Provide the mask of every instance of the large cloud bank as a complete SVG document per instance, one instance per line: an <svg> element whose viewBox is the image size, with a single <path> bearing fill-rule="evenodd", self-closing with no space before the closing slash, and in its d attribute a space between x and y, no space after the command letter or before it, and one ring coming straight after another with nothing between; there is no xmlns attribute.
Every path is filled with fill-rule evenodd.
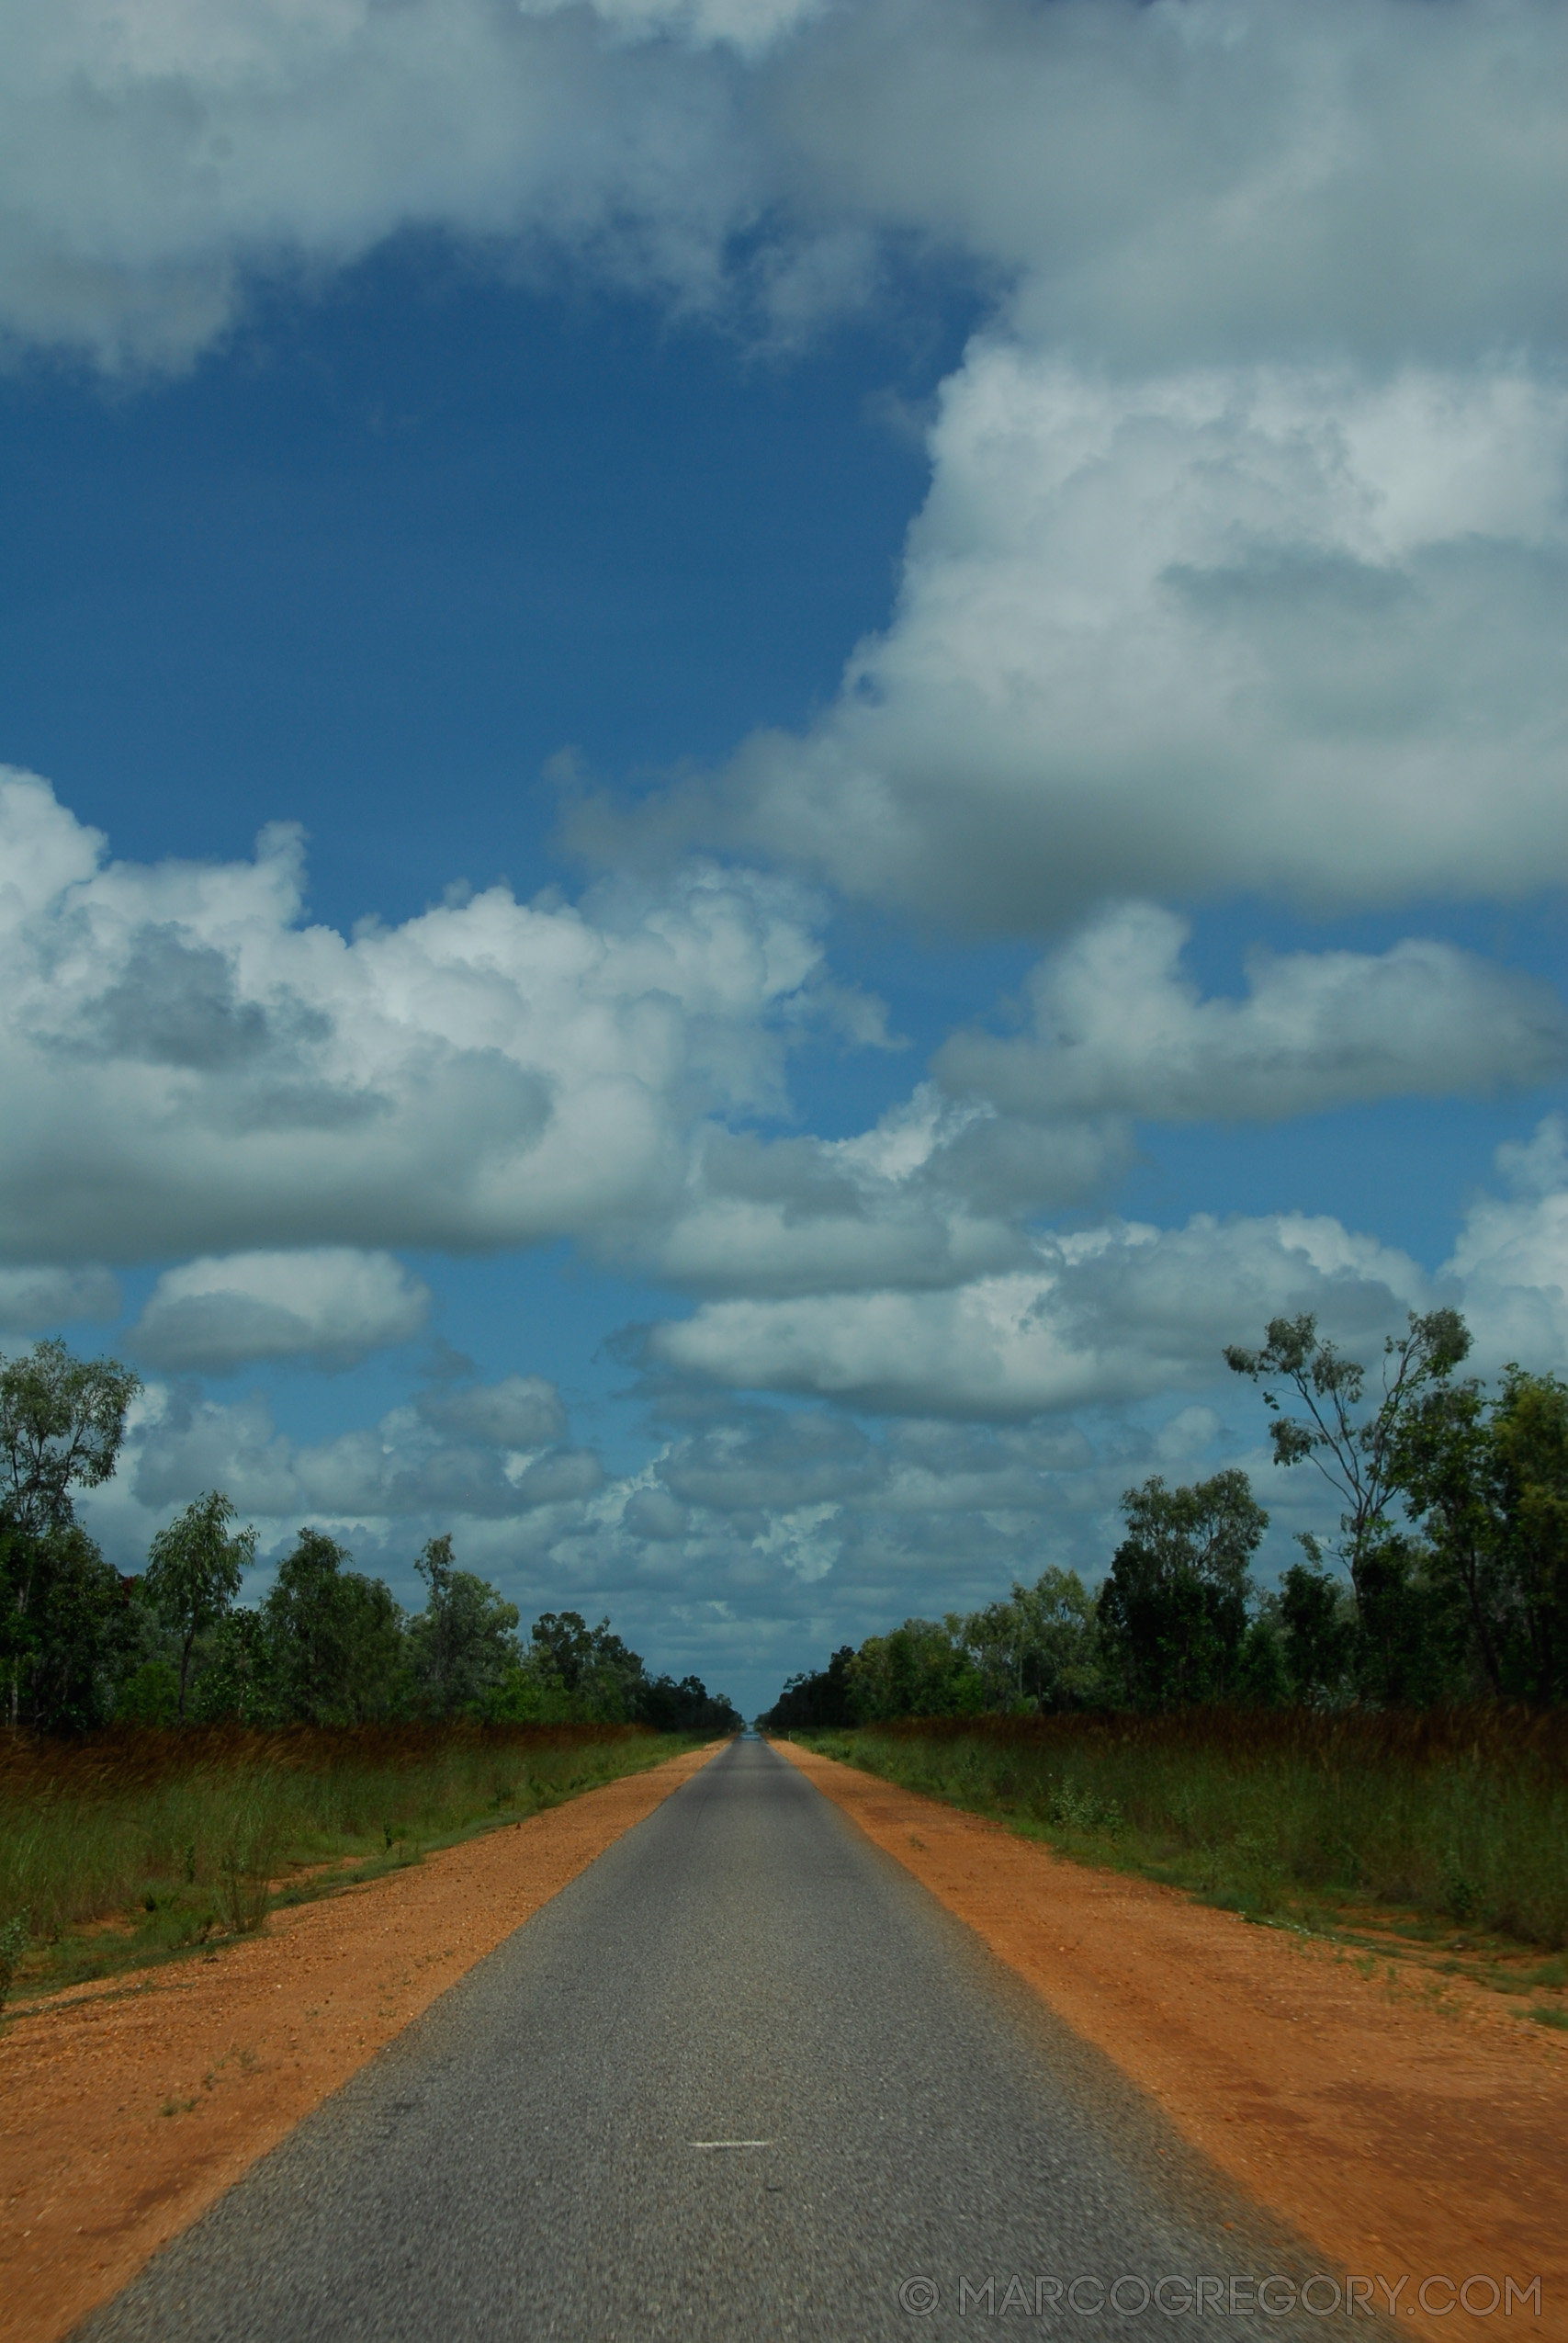
<svg viewBox="0 0 1568 2343"><path fill-rule="evenodd" d="M1478 1339L1477 1363L1492 1370L1515 1356L1543 1371L1568 1367L1568 1188L1561 1179L1543 1192L1481 1201L1470 1212L1453 1257L1435 1277L1405 1255L1348 1230L1332 1217L1196 1217L1179 1229L1111 1223L1083 1236L1038 1240L1031 1266L930 1293L897 1291L705 1303L691 1319L662 1324L649 1337L653 1357L725 1386L819 1395L877 1411L999 1421L1213 1387L1224 1344L1258 1336L1269 1317L1313 1311L1328 1335L1369 1357L1410 1310L1459 1302Z"/></svg>
<svg viewBox="0 0 1568 2343"><path fill-rule="evenodd" d="M1245 889L1335 908L1433 895L1508 897L1568 878L1567 748L1560 647L1568 619L1568 398L1517 365L1370 379L1342 368L1252 367L1122 380L1012 343L985 342L948 387L931 441L933 491L910 536L899 605L888 631L859 647L837 703L807 737L759 736L739 755L719 808L744 836L825 870L841 886L970 922L1030 930L1108 894L1150 891L1211 900Z"/></svg>
<svg viewBox="0 0 1568 2343"><path fill-rule="evenodd" d="M83 346L107 359L180 360L233 318L247 269L336 267L407 225L438 229L491 249L503 264L551 245L703 301L722 298L736 236L752 251L750 276L787 313L863 294L878 238L916 239L970 256L1012 290L1018 322L1134 368L1352 346L1389 358L1416 345L1444 357L1530 342L1560 297L1555 242L1568 174L1561 117L1568 28L1551 0L597 0L594 6L492 0L58 0L47 10L9 12L0 49L0 314L15 337Z"/></svg>
<svg viewBox="0 0 1568 2343"><path fill-rule="evenodd" d="M1568 877L1561 640L1567 617L1560 239L1568 197L1568 19L1554 0L973 0L958 8L927 0L599 0L597 6L440 0L302 9L285 0L60 0L0 32L0 325L17 345L74 345L107 365L180 363L240 314L250 272L330 271L407 227L441 230L509 269L558 260L784 334L871 297L896 254L937 253L972 266L994 313L944 390L930 442L933 476L889 626L853 652L838 699L806 733L752 739L724 775L666 811L676 826L802 863L846 889L972 924L1039 929L1109 897L1266 891L1314 906L1518 893Z"/></svg>
<svg viewBox="0 0 1568 2343"><path fill-rule="evenodd" d="M311 1443L282 1433L260 1394L224 1400L155 1383L136 1411L125 1468L88 1502L95 1527L133 1559L151 1529L197 1487L226 1487L274 1547L308 1518L343 1534L366 1558L407 1556L434 1530L455 1530L463 1559L491 1571L522 1604L612 1603L617 1622L682 1665L787 1667L806 1644L867 1634L910 1607L937 1611L989 1599L998 1586L1054 1561L1098 1575L1111 1545L1121 1490L1151 1470L1190 1475L1222 1456L1251 1466L1276 1521L1270 1560L1286 1560L1293 1530L1331 1526L1334 1502L1312 1476L1270 1472L1256 1397L1220 1366L1221 1344L1257 1334L1270 1310L1313 1308L1334 1335L1370 1364L1405 1309L1456 1299L1469 1311L1486 1369L1521 1350L1538 1365L1568 1369L1568 1153L1561 1117L1547 1118L1529 1145L1503 1151L1501 1192L1479 1196L1438 1276L1327 1218L1199 1219L1177 1230L1116 1224L1082 1241L1042 1246L1032 1274L951 1291L711 1307L655 1338L667 1368L681 1351L688 1380L672 1387L670 1427L644 1465L616 1473L571 1438L560 1394L539 1376L432 1386L363 1428ZM736 1380L773 1387L772 1400L736 1398ZM692 1381L716 1382L710 1404L695 1404Z"/></svg>
<svg viewBox="0 0 1568 2343"><path fill-rule="evenodd" d="M1039 960L1016 1003L953 1035L895 1106L854 1137L820 1138L788 1124L788 1052L813 1029L863 1046L882 1039L876 1004L834 985L807 899L757 873L693 869L652 889L522 904L500 889L350 936L306 922L297 840L272 834L246 865L115 864L39 782L14 775L0 793L0 1095L9 1142L0 1164L0 1323L23 1332L118 1307L116 1282L96 1260L160 1270L128 1340L151 1378L118 1477L91 1501L92 1521L126 1562L197 1488L225 1487L275 1549L309 1518L394 1563L444 1527L524 1601L608 1602L676 1658L871 1629L900 1604L960 1602L1050 1557L1093 1567L1128 1479L1236 1451L1217 1360L1275 1311L1305 1309L1369 1358L1408 1309L1456 1299L1477 1329L1479 1363L1568 1366L1568 1162L1559 1117L1502 1156L1500 1187L1472 1204L1450 1260L1435 1271L1324 1216L1198 1217L1174 1228L1103 1217L1068 1235L1040 1225L1064 1201L1100 1204L1142 1128L1160 1120L1271 1119L1373 1100L1536 1089L1563 1064L1565 1013L1550 987L1443 942L1413 937L1381 952L1258 955L1235 997L1207 995L1186 965L1186 922L1150 903L1123 903L1090 920ZM536 1372L428 1386L377 1419L310 1441L283 1432L259 1392L220 1399L181 1379L275 1360L341 1364L421 1334L433 1296L391 1248L497 1251L562 1237L692 1295L694 1307L627 1338L660 1433L647 1463L627 1472L574 1437L559 1393Z"/></svg>
<svg viewBox="0 0 1568 2343"><path fill-rule="evenodd" d="M863 1046L883 1039L877 1004L832 982L808 901L758 873L694 868L649 890L521 903L503 889L348 936L304 920L298 838L270 832L251 864L141 866L114 862L38 781L0 782L0 1093L8 1134L0 1173L0 1320L24 1325L113 1303L96 1262L168 1262L136 1329L141 1356L162 1368L222 1370L250 1357L349 1358L418 1332L430 1299L386 1249L488 1251L569 1238L695 1294L759 1297L968 1288L975 1278L1035 1273L1037 1215L1101 1192L1129 1159L1135 1118L1274 1117L1379 1098L1531 1088L1563 1064L1568 1018L1548 987L1437 941L1409 940L1382 954L1299 954L1256 960L1244 999L1205 999L1183 968L1184 924L1153 905L1122 905L1090 922L1034 970L1026 1030L957 1033L904 1099L857 1137L826 1140L787 1129L789 1048L812 1028Z"/></svg>
<svg viewBox="0 0 1568 2343"><path fill-rule="evenodd" d="M40 783L15 775L0 783L0 1076L8 1138L0 1167L0 1257L123 1260L334 1245L487 1249L566 1236L609 1239L682 1192L685 1130L703 1112L753 1113L776 1103L790 1027L818 1014L864 1022L870 1008L819 984L819 951L790 889L761 878L694 872L656 900L600 901L597 916L551 899L525 905L501 888L387 930L368 924L352 937L302 922L298 838L288 831L264 836L254 863L226 866L104 864L102 839L79 826ZM149 1325L193 1324L201 1297L188 1273L155 1301Z"/></svg>

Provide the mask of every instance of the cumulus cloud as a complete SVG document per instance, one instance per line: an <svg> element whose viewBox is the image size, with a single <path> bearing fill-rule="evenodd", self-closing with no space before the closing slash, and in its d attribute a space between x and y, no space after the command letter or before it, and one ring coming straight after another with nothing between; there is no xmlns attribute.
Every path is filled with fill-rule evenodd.
<svg viewBox="0 0 1568 2343"><path fill-rule="evenodd" d="M0 315L17 337L83 346L107 363L176 363L220 334L237 311L246 271L339 267L411 223L454 234L513 265L553 247L689 302L713 302L736 280L794 322L863 295L880 237L964 254L1012 289L1016 314L1133 363L1279 347L1508 346L1553 312L1562 184L1563 21L1550 0L1460 0L1437 14L1416 0L1063 0L1044 10L1021 0L618 0L500 7L482 0L340 1L304 9L290 0L56 0L48 12L11 12L0 54Z"/></svg>
<svg viewBox="0 0 1568 2343"><path fill-rule="evenodd" d="M134 1419L120 1477L135 1505L155 1514L204 1487L223 1487L243 1513L261 1518L274 1536L288 1535L302 1519L369 1528L378 1536L403 1522L449 1528L455 1521L514 1524L542 1516L547 1525L599 1489L604 1469L592 1452L564 1445L565 1417L553 1385L515 1375L496 1386L469 1387L466 1418L441 1422L419 1401L392 1410L378 1422L315 1443L296 1442L278 1431L261 1394L229 1403L160 1386L151 1391Z"/></svg>
<svg viewBox="0 0 1568 2343"><path fill-rule="evenodd" d="M961 1030L935 1053L931 1076L855 1138L772 1140L711 1127L698 1136L681 1206L645 1239L644 1257L664 1279L691 1292L774 1297L917 1288L953 1290L985 1275L1031 1274L1038 1263L1028 1221L1102 1193L1133 1159L1134 1120L1275 1119L1401 1095L1461 1096L1536 1085L1561 1072L1568 1048L1568 1013L1551 987L1433 939L1409 938L1383 953L1253 954L1244 999L1204 998L1181 964L1189 923L1155 904L1124 904L1101 916L1038 965L1025 987L1029 1030L1022 1036Z"/></svg>
<svg viewBox="0 0 1568 2343"><path fill-rule="evenodd" d="M344 266L411 223L528 255L539 241L595 252L602 266L693 301L710 298L722 275L723 242L754 198L728 75L710 47L716 39L753 48L796 13L786 0L607 0L604 7L502 8L483 0L416 0L391 11L357 0L302 8L291 1L62 0L45 17L8 18L0 85L0 315L17 338L82 348L107 366L181 364L220 334L238 312L247 272L310 272Z"/></svg>
<svg viewBox="0 0 1568 2343"><path fill-rule="evenodd" d="M484 1248L570 1235L610 1244L681 1201L690 1129L705 1115L766 1112L781 1104L785 1050L805 1021L843 1022L845 995L831 988L817 1002L819 947L796 891L759 876L689 870L658 896L606 889L592 906L519 902L502 887L389 928L365 923L351 937L301 921L299 839L285 829L264 833L254 864L105 866L102 839L77 824L36 779L0 778L0 1082L8 1138L0 1172L0 1255L62 1261L330 1246ZM215 1314L181 1270L149 1318L149 1337Z"/></svg>
<svg viewBox="0 0 1568 2343"><path fill-rule="evenodd" d="M761 1705L800 1658L905 1615L987 1601L1014 1576L1034 1577L1047 1559L1096 1570L1120 1488L1162 1456L1149 1432L1126 1427L1095 1446L1077 1427L1001 1427L902 1421L869 1432L822 1408L719 1403L701 1428L671 1437L634 1473L604 1479L583 1451L564 1446L511 1463L511 1495L503 1504L475 1467L477 1443L434 1434L419 1405L333 1441L300 1446L278 1432L259 1394L227 1404L154 1386L137 1408L121 1474L84 1500L95 1532L124 1568L139 1568L150 1536L195 1487L224 1487L260 1529L264 1558L286 1550L304 1520L328 1527L409 1600L422 1601L412 1561L427 1534L451 1531L464 1566L485 1570L525 1613L565 1605L604 1611L657 1665L698 1669ZM468 1390L476 1421L493 1404L509 1418L520 1397L502 1384ZM545 1384L533 1394L553 1427L561 1422L558 1397Z"/></svg>
<svg viewBox="0 0 1568 2343"><path fill-rule="evenodd" d="M804 737L758 736L681 820L806 861L848 888L956 919L1032 928L1129 892L1201 898L1244 887L1334 904L1523 890L1568 870L1562 793L1562 440L1558 243L1568 184L1568 18L1545 0L977 0L961 11L926 0L598 0L598 6L430 0L300 9L289 0L60 0L0 34L0 314L20 338L175 361L225 330L247 269L330 269L413 223L454 233L514 268L549 246L584 266L712 304L733 285L793 327L875 286L878 243L967 255L994 298L994 318L946 389L893 623L852 655L838 701ZM265 1052L256 1019L179 954L203 945L149 935L99 1028L161 1034L164 1049ZM182 1024L158 1018L169 983Z"/></svg>
<svg viewBox="0 0 1568 2343"><path fill-rule="evenodd" d="M1406 939L1381 956L1345 951L1252 955L1245 1000L1204 999L1180 965L1189 922L1155 904L1120 906L1039 966L1028 987L1032 1031L1017 1039L973 1030L953 1036L936 1055L933 1070L954 1095L979 1094L1003 1109L1024 1114L1116 1114L1179 1120L1214 1116L1272 1119L1400 1094L1460 1095L1535 1084L1561 1072L1568 1048L1568 1013L1552 989L1436 940Z"/></svg>
<svg viewBox="0 0 1568 2343"><path fill-rule="evenodd" d="M104 1274L70 1266L109 1251L125 1260L205 1249L162 1274L133 1333L141 1356L164 1372L228 1371L249 1358L351 1359L418 1331L431 1298L386 1248L496 1249L565 1237L685 1291L749 1307L794 1300L799 1320L755 1316L770 1347L853 1319L846 1297L925 1293L928 1334L945 1310L978 1321L1022 1308L1030 1332L998 1387L1004 1413L1028 1405L1042 1358L1040 1216L1101 1196L1132 1159L1134 1119L1286 1115L1367 1099L1538 1083L1562 1063L1565 1014L1550 989L1442 944L1411 939L1384 953L1257 956L1244 999L1204 999L1181 967L1185 923L1153 905L1122 905L1043 960L1027 984L1028 1031L956 1034L908 1096L852 1138L766 1135L746 1126L786 1111L786 1052L809 1020L869 1031L826 976L807 906L788 885L744 871L686 870L655 895L605 889L586 904L519 903L504 889L351 937L301 923L297 840L269 832L252 865L142 867L113 863L38 782L0 784L7 881L0 897L0 1092L11 1141L0 1164L0 1244L16 1260L65 1263L15 1287L42 1324L105 1300ZM425 1427L493 1441L509 1409L513 1446L553 1441L536 1386L515 1377L490 1398L437 1391L420 1402ZM729 1345L741 1319L705 1314L659 1342ZM884 1389L864 1367L802 1371L801 1389ZM777 1358L753 1375L739 1345L736 1379L797 1387ZM906 1361L909 1407L924 1406L917 1341Z"/></svg>
<svg viewBox="0 0 1568 2343"><path fill-rule="evenodd" d="M1483 1194L1473 1201L1445 1273L1461 1288L1483 1365L1493 1366L1512 1359L1536 1372L1568 1372L1568 1126L1560 1114L1546 1117L1529 1144L1501 1149L1497 1164L1509 1193L1502 1196Z"/></svg>
<svg viewBox="0 0 1568 2343"><path fill-rule="evenodd" d="M1419 0L994 0L954 9L944 0L882 0L836 10L820 33L779 60L782 109L818 199L905 231L913 227L1004 272L1019 323L1141 372L1181 361L1351 348L1385 362L1410 350L1469 355L1561 332L1556 229L1568 183L1562 132L1568 27L1550 0L1462 0L1436 11Z"/></svg>
<svg viewBox="0 0 1568 2343"><path fill-rule="evenodd" d="M134 1329L134 1347L150 1364L164 1371L224 1373L246 1363L269 1358L310 1357L323 1363L345 1364L377 1349L408 1341L420 1331L428 1317L433 1298L428 1288L386 1252L365 1252L340 1247L293 1252L252 1252L193 1261L161 1275Z"/></svg>
<svg viewBox="0 0 1568 2343"><path fill-rule="evenodd" d="M689 1319L659 1325L647 1339L656 1363L740 1388L817 1394L873 1410L999 1420L1213 1386L1223 1348L1279 1313L1314 1309L1333 1334L1353 1340L1397 1324L1428 1289L1423 1272L1406 1256L1349 1233L1332 1218L1287 1216L1223 1221L1201 1215L1179 1230L1115 1223L1081 1235L1037 1239L1032 1266L939 1292L817 1295L792 1300L728 1300L705 1303Z"/></svg>
<svg viewBox="0 0 1568 2343"><path fill-rule="evenodd" d="M1106 1169L1107 1148L1073 1131L1048 1134L1035 1151L1032 1179L1019 1179L1010 1194L987 1193L975 1163L964 1162L965 1132L977 1119L923 1085L915 1098L856 1140L762 1139L711 1127L699 1136L682 1201L668 1221L645 1232L643 1255L662 1279L687 1290L786 1293L897 1285L944 1286L985 1268L1001 1268L1021 1255L1017 1216L1024 1198L1036 1205L1073 1199L1093 1186Z"/></svg>
<svg viewBox="0 0 1568 2343"><path fill-rule="evenodd" d="M1312 1308L1331 1335L1371 1364L1408 1309L1457 1301L1476 1330L1475 1366L1490 1375L1511 1354L1536 1367L1568 1364L1568 1137L1556 1115L1498 1160L1506 1192L1475 1198L1451 1259L1431 1278L1409 1259L1327 1218L1195 1219L1179 1229L1122 1224L1035 1242L1032 1269L947 1288L712 1303L649 1340L650 1362L676 1379L650 1395L675 1429L641 1467L617 1477L570 1440L558 1393L539 1377L434 1387L372 1425L305 1444L279 1433L259 1395L229 1404L156 1386L137 1407L121 1475L87 1501L95 1530L130 1565L158 1522L198 1487L228 1488L276 1552L304 1519L325 1522L397 1576L425 1534L453 1528L466 1560L495 1575L523 1605L604 1607L656 1649L784 1668L909 1612L968 1607L1054 1561L1098 1576L1113 1546L1120 1493L1153 1469L1187 1477L1224 1460L1249 1467L1277 1520L1270 1568L1296 1527L1323 1527L1325 1498L1311 1477L1272 1474L1253 1405L1223 1368L1223 1344L1258 1334L1269 1314ZM735 1397L747 1384L783 1400Z"/></svg>
<svg viewBox="0 0 1568 2343"><path fill-rule="evenodd" d="M121 1300L118 1283L107 1271L90 1264L75 1269L49 1266L0 1268L0 1330L8 1334L49 1332L60 1324L84 1319L111 1319L118 1315Z"/></svg>
<svg viewBox="0 0 1568 2343"><path fill-rule="evenodd" d="M1503 1149L1498 1166L1511 1193L1473 1199L1451 1256L1433 1276L1404 1253L1349 1230L1331 1216L1195 1217L1179 1229L1114 1221L1078 1234L1034 1238L1031 1265L932 1292L890 1290L707 1301L688 1319L660 1324L645 1336L647 1354L658 1366L738 1389L811 1395L873 1411L1002 1421L1087 1407L1121 1408L1162 1395L1214 1388L1224 1345L1255 1338L1271 1316L1312 1311L1330 1337L1370 1362L1409 1312L1450 1302L1464 1310L1475 1338L1474 1364L1488 1374L1512 1357L1538 1371L1568 1367L1568 1126L1552 1115L1527 1146ZM1213 1436L1207 1410L1186 1409L1174 1419L1179 1447Z"/></svg>
<svg viewBox="0 0 1568 2343"><path fill-rule="evenodd" d="M825 871L841 887L958 921L1032 930L1129 893L1210 899L1249 889L1318 906L1523 893L1568 877L1561 642L1568 574L1563 494L1568 403L1559 383L1514 366L1472 372L1406 367L1377 379L1342 368L1261 365L1126 379L1013 341L981 339L947 386L931 441L933 487L910 533L893 623L855 650L837 700L807 735L759 734L741 749L719 793L678 811Z"/></svg>
<svg viewBox="0 0 1568 2343"><path fill-rule="evenodd" d="M454 1389L433 1389L421 1394L414 1406L422 1420L441 1432L503 1449L530 1451L554 1444L566 1435L566 1415L556 1387L544 1377L513 1375L491 1386L474 1385Z"/></svg>

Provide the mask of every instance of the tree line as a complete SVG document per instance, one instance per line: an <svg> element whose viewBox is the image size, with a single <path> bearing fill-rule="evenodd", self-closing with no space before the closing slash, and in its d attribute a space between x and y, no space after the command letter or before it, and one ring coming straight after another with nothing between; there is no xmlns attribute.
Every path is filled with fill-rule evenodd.
<svg viewBox="0 0 1568 2343"><path fill-rule="evenodd" d="M1259 1589L1250 1568L1269 1521L1239 1469L1173 1488L1156 1475L1122 1495L1123 1536L1096 1592L1076 1572L1053 1568L979 1612L918 1620L836 1652L824 1669L793 1677L762 1723L775 1730L852 1725L905 1716L1109 1708L1160 1711L1210 1703L1393 1708L1490 1698L1547 1705L1568 1699L1568 1384L1510 1364L1495 1387L1460 1375L1472 1337L1455 1310L1416 1315L1385 1343L1381 1380L1371 1390L1366 1368L1320 1334L1313 1315L1273 1319L1259 1349L1227 1348L1227 1364L1260 1389L1279 1465L1315 1466L1340 1500L1337 1534L1299 1536L1303 1553L1275 1589Z"/></svg>
<svg viewBox="0 0 1568 2343"><path fill-rule="evenodd" d="M739 1730L740 1715L694 1676L653 1675L604 1619L592 1626L577 1612L545 1613L523 1636L518 1609L480 1576L457 1568L449 1534L430 1539L415 1565L426 1595L422 1609L406 1612L381 1579L356 1570L344 1545L318 1529L303 1527L263 1602L249 1607L238 1600L257 1539L222 1491L201 1494L152 1539L145 1571L128 1578L111 1568L75 1514L74 1494L112 1476L139 1378L113 1360L83 1361L53 1340L0 1365L0 1683L8 1726L42 1735L85 1732L110 1723L159 1726L227 1719L262 1727L299 1721L327 1726L409 1718L636 1724L671 1733Z"/></svg>

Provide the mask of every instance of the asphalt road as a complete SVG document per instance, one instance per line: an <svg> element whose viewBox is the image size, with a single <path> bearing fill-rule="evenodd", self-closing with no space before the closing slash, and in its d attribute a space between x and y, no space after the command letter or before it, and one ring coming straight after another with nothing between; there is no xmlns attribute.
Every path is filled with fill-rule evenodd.
<svg viewBox="0 0 1568 2343"><path fill-rule="evenodd" d="M1320 2265L1236 2202L1110 2064L1059 2026L986 1950L784 1760L754 1738L735 1744L616 1844L320 2110L77 2334L86 2343L533 2343L533 2338L864 2338L991 2330L1003 2321L1078 2336L1324 2331L1273 2286L1258 2316L1251 2283L1274 2272L1296 2281Z"/></svg>

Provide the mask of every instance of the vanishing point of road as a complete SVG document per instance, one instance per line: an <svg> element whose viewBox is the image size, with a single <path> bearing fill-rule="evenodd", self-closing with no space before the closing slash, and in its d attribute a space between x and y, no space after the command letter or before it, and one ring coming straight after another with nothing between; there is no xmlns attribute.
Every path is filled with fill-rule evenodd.
<svg viewBox="0 0 1568 2343"><path fill-rule="evenodd" d="M782 1757L750 1737L732 1744L597 1861L302 2124L76 2334L80 2343L597 2343L816 2338L849 2343L1018 2326L1077 2336L1294 2331L1310 2321L1282 2307L1314 2263L1224 2185L1110 2064L1059 2024L984 1947Z"/></svg>

